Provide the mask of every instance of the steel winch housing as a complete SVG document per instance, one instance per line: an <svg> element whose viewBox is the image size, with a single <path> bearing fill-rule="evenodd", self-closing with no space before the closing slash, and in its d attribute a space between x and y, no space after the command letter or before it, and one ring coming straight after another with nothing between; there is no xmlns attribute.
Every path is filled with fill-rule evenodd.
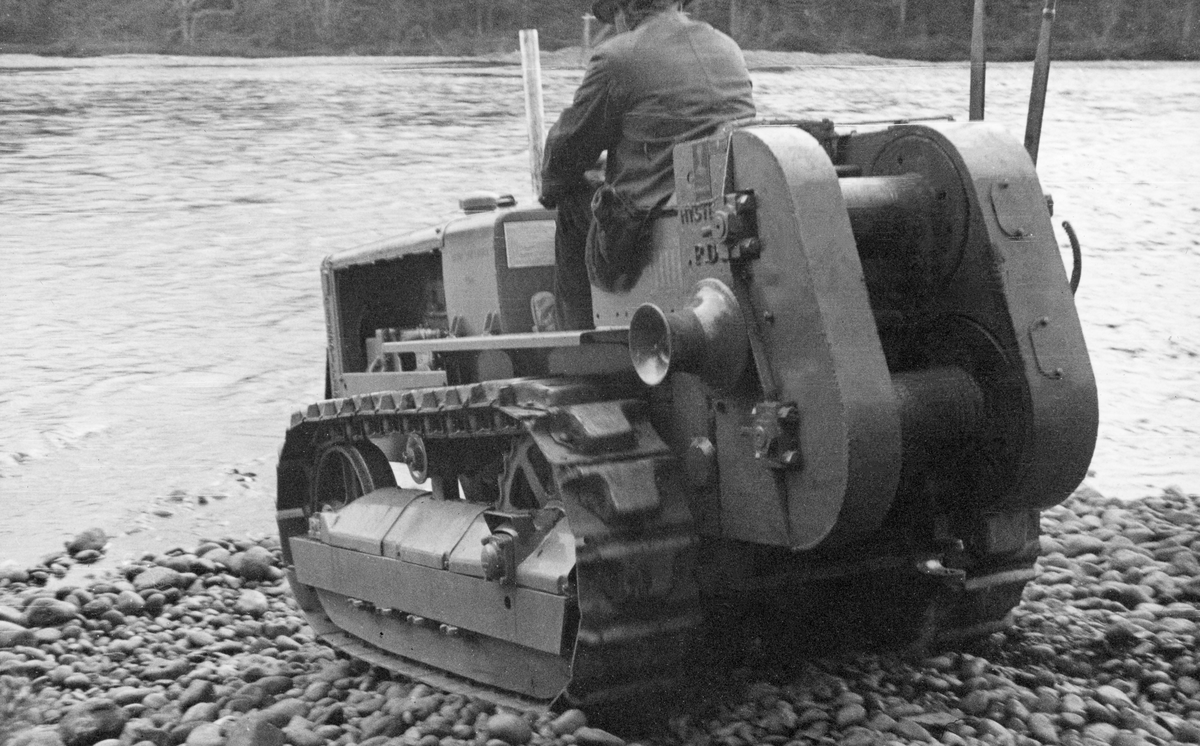
<svg viewBox="0 0 1200 746"><path fill-rule="evenodd" d="M355 655L446 687L517 700L597 708L667 688L696 659L698 643L729 627L728 609L769 596L817 626L822 598L865 599L858 623L934 644L1000 629L1034 570L1040 510L1062 501L1085 476L1097 433L1096 389L1082 332L1034 166L1020 144L984 122L901 125L841 135L825 122L733 126L675 149L676 199L656 221L640 280L625 294L593 288L594 330L536 331L530 298L553 287L553 212L496 205L409 236L330 256L322 271L329 345L327 398L295 414L279 459L279 523L292 586L318 635ZM424 483L401 487L410 467Z"/></svg>

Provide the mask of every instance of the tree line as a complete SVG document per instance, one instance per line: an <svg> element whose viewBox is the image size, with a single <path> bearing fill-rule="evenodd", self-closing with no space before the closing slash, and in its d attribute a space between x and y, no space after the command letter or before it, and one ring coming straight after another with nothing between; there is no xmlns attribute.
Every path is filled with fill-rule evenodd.
<svg viewBox="0 0 1200 746"><path fill-rule="evenodd" d="M133 52L260 55L277 54L424 54L467 55L512 51L520 28L538 28L544 50L583 44L585 0L0 0L0 51L33 51L62 54ZM920 59L961 59L967 55L973 0L696 0L688 7L692 14L731 34L744 48L818 52L855 52ZM1200 0L1065 0L1059 3L1055 31L1056 58L1200 59ZM991 59L1028 59L1033 55L1043 0L987 0L987 34Z"/></svg>

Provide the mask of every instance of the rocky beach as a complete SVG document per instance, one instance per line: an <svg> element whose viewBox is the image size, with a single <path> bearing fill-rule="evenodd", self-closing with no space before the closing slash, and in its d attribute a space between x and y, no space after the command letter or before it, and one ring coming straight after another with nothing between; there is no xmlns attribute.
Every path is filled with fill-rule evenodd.
<svg viewBox="0 0 1200 746"><path fill-rule="evenodd" d="M354 744L361 746L621 746L634 736L616 723L594 728L578 710L560 714L513 711L402 679L358 662L341 658L313 638L284 581L276 540L224 539L144 555L80 586L62 580L73 566L94 562L104 554L107 536L90 530L32 568L0 567L0 742L17 746L216 746ZM1039 576L1028 585L1010 629L967 647L919 658L887 652L859 651L781 661L759 654L730 672L720 696L679 702L657 731L637 733L639 744L710 746L841 744L852 746L931 743L1030 746L1037 744L1134 746L1200 742L1200 497L1174 489L1134 502L1106 498L1085 487L1063 504L1044 513Z"/></svg>

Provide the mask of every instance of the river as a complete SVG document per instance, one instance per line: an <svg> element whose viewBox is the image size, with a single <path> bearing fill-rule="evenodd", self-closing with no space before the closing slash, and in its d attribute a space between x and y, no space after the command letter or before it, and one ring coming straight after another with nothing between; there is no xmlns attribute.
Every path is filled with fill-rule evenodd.
<svg viewBox="0 0 1200 746"><path fill-rule="evenodd" d="M321 395L324 338L318 265L332 252L435 223L453 213L460 195L480 189L515 193L520 203L530 203L520 67L507 60L404 58L297 58L258 60L129 56L65 59L0 55L0 558L29 562L84 527L99 526L122 538L126 553L210 535L272 532L273 460L291 411ZM1079 232L1086 257L1077 301L1101 390L1101 430L1089 484L1104 493L1134 499L1173 485L1200 490L1200 303L1200 63L1063 63L1052 68L1039 167L1044 186L1055 198L1057 220L1069 219ZM764 116L827 116L839 122L949 115L966 118L968 73L965 65L886 62L855 56L751 55L757 101ZM1022 135L1031 65L991 64L988 69L988 119ZM568 103L581 69L559 54L543 71L549 117Z"/></svg>

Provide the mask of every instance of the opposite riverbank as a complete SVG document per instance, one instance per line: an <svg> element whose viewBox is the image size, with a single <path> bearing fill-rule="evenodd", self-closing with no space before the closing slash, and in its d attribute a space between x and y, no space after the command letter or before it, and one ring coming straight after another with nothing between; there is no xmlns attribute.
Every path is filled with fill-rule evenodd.
<svg viewBox="0 0 1200 746"><path fill-rule="evenodd" d="M400 746L623 746L633 736L620 721L595 729L577 711L561 716L499 710L487 703L433 689L336 656L313 638L283 580L276 540L222 539L149 554L83 586L60 582L70 566L101 553L103 538L92 534L27 570L10 567L0 575L0 742L19 746L167 746L241 746L249 744ZM962 746L974 744L1145 746L1200 742L1200 497L1173 490L1136 502L1107 499L1086 488L1043 515L1042 557L1011 628L965 650L916 659L878 652L851 652L814 658L780 660L773 649L755 651L702 701L678 702L660 730L637 737L646 746L837 743L858 746L928 743Z"/></svg>
<svg viewBox="0 0 1200 746"><path fill-rule="evenodd" d="M515 51L518 29L538 28L543 49L554 50L580 44L585 28L581 18L591 3L554 0L511 0L503 3L474 0L415 0L403 3L379 3L368 0L321 0L300 4L278 0L96 0L87 4L62 0L0 0L0 53L23 53L70 57L121 54L153 54L258 57L306 55L485 56ZM749 2L742 0L694 0L688 12L726 32L748 50L822 53L859 53L888 58L928 61L967 60L972 21L971 2L941 3L924 0L848 0L839 3ZM1098 0L1094 3L1060 3L1056 14L1054 56L1061 60L1200 60L1200 0ZM986 18L989 60L1020 61L1033 58L1041 21L1042 3L1022 0L988 0Z"/></svg>
<svg viewBox="0 0 1200 746"><path fill-rule="evenodd" d="M435 51L406 45L357 46L353 47L315 46L292 50L284 48L262 47L229 38L221 38L193 45L162 44L138 39L81 39L45 43L0 42L0 54L24 54L48 57L78 58L117 55L162 55L203 57L270 58L301 56L438 56L475 57L485 60L519 61L519 53L502 42L481 45L455 44ZM966 45L941 37L895 44L883 49L848 45L830 48L769 49L745 48L750 69L756 68L751 59L757 55L804 52L816 56L859 56L892 61L947 62L965 62L970 59ZM1155 39L1133 39L1111 44L1101 44L1093 40L1055 41L1052 59L1060 61L1106 61L1125 60L1148 61L1179 61L1200 60L1200 44L1174 46L1164 45ZM1028 44L989 46L988 60L994 62L1028 62L1033 60L1033 50ZM579 66L584 54L580 46L567 46L543 49L573 60L570 66Z"/></svg>

